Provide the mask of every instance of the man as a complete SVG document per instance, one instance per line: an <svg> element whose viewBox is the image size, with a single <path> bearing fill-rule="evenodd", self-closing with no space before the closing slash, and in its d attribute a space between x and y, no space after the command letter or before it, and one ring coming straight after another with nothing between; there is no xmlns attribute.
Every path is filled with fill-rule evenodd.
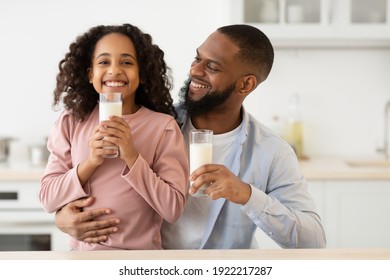
<svg viewBox="0 0 390 280"><path fill-rule="evenodd" d="M167 249L220 249L251 248L253 236L257 227L266 233L283 248L323 248L326 243L324 231L313 201L308 191L306 182L300 171L296 155L290 146L274 133L253 118L243 107L243 101L256 87L266 79L272 67L274 54L272 45L266 35L256 28L246 25L232 25L222 27L210 35L198 49L190 70L190 77L180 93L181 101L177 108L179 122L185 139L188 145L188 132L192 129L209 129L214 132L213 147L213 164L205 165L194 171L190 178L193 182L190 187L187 202L183 216L175 224L164 223L162 231L163 247ZM56 220L58 227L78 239L88 242L97 242L106 239L120 229L120 221L113 219L95 221L95 218L104 219L104 215L110 213L110 209L97 209L80 213L82 207L93 204L92 198L70 203L57 213ZM207 197L191 197L203 183L212 183L206 190Z"/></svg>

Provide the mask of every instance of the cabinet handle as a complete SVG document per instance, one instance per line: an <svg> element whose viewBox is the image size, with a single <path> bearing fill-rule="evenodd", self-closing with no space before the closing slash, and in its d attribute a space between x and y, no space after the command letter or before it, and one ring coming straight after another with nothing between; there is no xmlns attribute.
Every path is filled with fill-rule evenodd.
<svg viewBox="0 0 390 280"><path fill-rule="evenodd" d="M18 193L16 192L0 192L0 200L17 200L18 198Z"/></svg>

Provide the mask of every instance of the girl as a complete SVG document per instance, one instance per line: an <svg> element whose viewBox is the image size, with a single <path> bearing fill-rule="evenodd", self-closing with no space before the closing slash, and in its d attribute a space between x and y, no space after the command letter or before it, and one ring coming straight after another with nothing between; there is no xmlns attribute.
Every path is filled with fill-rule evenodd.
<svg viewBox="0 0 390 280"><path fill-rule="evenodd" d="M59 73L57 77L57 85L54 91L54 106L64 103L65 109L55 123L48 141L50 156L45 172L41 180L40 201L47 212L58 211L64 205L81 197L92 196L96 199L93 207L108 207L112 209L112 213L121 220L121 230L115 234L110 235L106 241L96 244L81 242L75 239L70 240L71 249L78 250L135 249L162 249L160 230L163 219L172 223L180 217L184 209L186 185L189 176L187 155L181 132L175 120L176 115L169 92L171 85L163 52L158 46L153 44L151 36L142 32L136 27L129 24L115 26L97 26L80 36L70 46L69 51L59 63ZM110 93L117 92L122 93L122 117L111 116L109 120L99 123L98 93ZM119 147L119 152L102 148L108 145L115 145ZM103 156L118 153L117 158L107 158Z"/></svg>

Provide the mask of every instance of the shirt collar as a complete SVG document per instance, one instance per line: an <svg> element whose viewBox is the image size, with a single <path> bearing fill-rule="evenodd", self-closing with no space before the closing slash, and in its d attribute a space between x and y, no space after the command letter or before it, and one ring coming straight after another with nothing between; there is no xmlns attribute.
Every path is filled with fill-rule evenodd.
<svg viewBox="0 0 390 280"><path fill-rule="evenodd" d="M240 142L242 145L245 141L248 135L249 125L249 115L247 111L245 110L244 106L241 107L242 119L242 125L243 123L240 133ZM175 108L178 114L177 121L182 129L184 125L187 121L188 119L188 114L183 102L179 102L181 103L175 104Z"/></svg>

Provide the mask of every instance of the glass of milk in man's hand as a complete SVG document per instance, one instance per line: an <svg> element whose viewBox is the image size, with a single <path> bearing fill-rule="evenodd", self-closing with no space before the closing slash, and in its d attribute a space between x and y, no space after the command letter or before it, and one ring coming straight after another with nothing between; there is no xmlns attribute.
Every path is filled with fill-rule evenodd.
<svg viewBox="0 0 390 280"><path fill-rule="evenodd" d="M204 129L197 129L195 130L191 130L189 134L190 144L189 143L190 175L198 168L203 165L212 163L212 148L213 146L212 141L213 135L213 131ZM197 197L204 196L208 196L204 192L207 187L208 187L210 183L204 183L193 196ZM193 182L190 182L191 186Z"/></svg>
<svg viewBox="0 0 390 280"><path fill-rule="evenodd" d="M122 116L122 93L101 93L99 98L99 121L101 122L105 120L109 120L109 117L113 115L118 116ZM112 149L118 151L114 154L107 154L102 157L109 158L115 158L119 156L119 147L115 145L111 145L109 146L104 146L103 149Z"/></svg>

